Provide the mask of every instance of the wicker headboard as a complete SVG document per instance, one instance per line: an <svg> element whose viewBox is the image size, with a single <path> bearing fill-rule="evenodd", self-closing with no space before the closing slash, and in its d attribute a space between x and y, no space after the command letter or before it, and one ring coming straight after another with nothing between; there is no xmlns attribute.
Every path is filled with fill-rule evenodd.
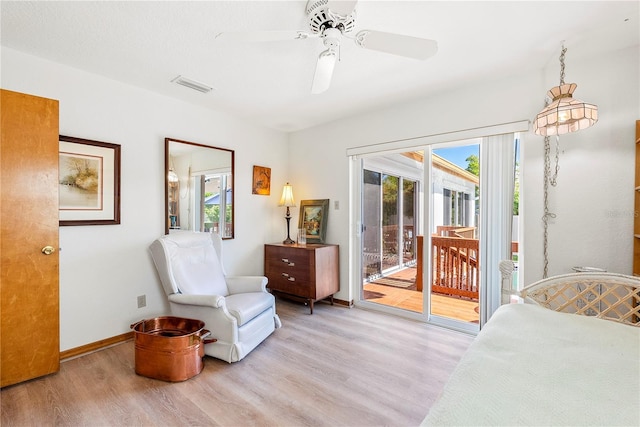
<svg viewBox="0 0 640 427"><path fill-rule="evenodd" d="M614 273L598 273L583 272L556 276L541 280L527 286L520 291L519 295L528 303L534 303L556 311L596 317L635 326L640 328L640 278Z"/></svg>

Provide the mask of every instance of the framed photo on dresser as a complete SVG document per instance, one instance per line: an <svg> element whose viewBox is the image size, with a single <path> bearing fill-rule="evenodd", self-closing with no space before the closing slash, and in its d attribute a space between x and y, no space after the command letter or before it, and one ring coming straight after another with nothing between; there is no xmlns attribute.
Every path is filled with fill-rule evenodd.
<svg viewBox="0 0 640 427"><path fill-rule="evenodd" d="M300 203L300 211L298 229L305 229L306 239L307 243L325 243L328 215L329 199L316 199L314 200L302 200Z"/></svg>

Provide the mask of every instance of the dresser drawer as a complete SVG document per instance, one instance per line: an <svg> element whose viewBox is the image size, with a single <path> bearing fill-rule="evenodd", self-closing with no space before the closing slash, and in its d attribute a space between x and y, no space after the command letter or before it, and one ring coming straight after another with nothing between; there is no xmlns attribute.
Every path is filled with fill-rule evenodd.
<svg viewBox="0 0 640 427"><path fill-rule="evenodd" d="M310 244L306 246L278 244L266 244L265 249L265 255L264 259L265 275L268 279L267 287L271 290L297 297L304 298L309 304L311 312L313 311L313 301L329 297L339 291L338 260L338 245Z"/></svg>
<svg viewBox="0 0 640 427"><path fill-rule="evenodd" d="M309 282L310 278L310 266L307 258L298 256L296 257L290 257L278 256L266 260L265 271L268 277L275 276L284 278L290 281Z"/></svg>
<svg viewBox="0 0 640 427"><path fill-rule="evenodd" d="M269 282L267 286L269 289L307 298L312 298L314 293L311 284L307 281L293 280L289 277L273 275L269 278Z"/></svg>
<svg viewBox="0 0 640 427"><path fill-rule="evenodd" d="M284 247L277 247L269 246L266 250L266 260L274 266L286 266L291 268L308 266L309 260L309 252L304 250L294 250Z"/></svg>

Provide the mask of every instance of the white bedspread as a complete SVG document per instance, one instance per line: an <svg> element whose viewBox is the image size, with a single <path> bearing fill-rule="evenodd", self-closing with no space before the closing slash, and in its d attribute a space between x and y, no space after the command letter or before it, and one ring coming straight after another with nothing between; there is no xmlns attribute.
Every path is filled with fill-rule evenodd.
<svg viewBox="0 0 640 427"><path fill-rule="evenodd" d="M441 395L422 422L423 426L519 425L606 426L621 425L640 426L640 328L594 318L556 312L530 304L513 304L500 307L481 331L454 371Z"/></svg>

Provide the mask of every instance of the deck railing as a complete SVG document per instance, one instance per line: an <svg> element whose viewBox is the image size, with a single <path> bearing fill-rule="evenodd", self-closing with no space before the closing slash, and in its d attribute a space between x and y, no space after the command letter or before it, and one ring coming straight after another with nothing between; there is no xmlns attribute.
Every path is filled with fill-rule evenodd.
<svg viewBox="0 0 640 427"><path fill-rule="evenodd" d="M431 291L437 293L466 297L477 300L479 296L480 282L478 264L479 256L479 240L459 237L444 237L433 235L432 239L433 269Z"/></svg>
<svg viewBox="0 0 640 427"><path fill-rule="evenodd" d="M432 277L431 291L436 293L466 297L475 300L479 299L480 280L478 267L479 255L479 240L470 238L450 237L435 234L431 236L433 248ZM421 292L423 288L422 278L423 274L423 251L424 239L423 235L418 235L416 257L417 261L416 282L416 290ZM518 254L518 242L514 241L511 245L512 254ZM443 234L451 234L451 230L442 230L437 230Z"/></svg>

